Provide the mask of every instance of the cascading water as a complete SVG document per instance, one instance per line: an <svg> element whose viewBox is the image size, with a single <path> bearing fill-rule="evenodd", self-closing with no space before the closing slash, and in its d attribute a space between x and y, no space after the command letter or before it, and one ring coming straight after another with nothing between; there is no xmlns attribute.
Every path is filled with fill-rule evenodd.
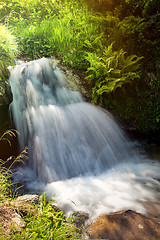
<svg viewBox="0 0 160 240"><path fill-rule="evenodd" d="M13 96L13 102L11 106L16 127L21 134L19 140L22 151L27 144L29 151L29 166L33 169L40 179L50 182L57 180L66 179L88 173L96 174L122 161L128 161L128 152L131 153L131 146L126 140L122 132L108 112L105 112L96 107L83 102L79 93L71 91L63 87L63 77L59 69L53 69L47 59L40 59L17 67L12 73L10 80ZM133 162L135 159L134 152L132 151Z"/></svg>
<svg viewBox="0 0 160 240"><path fill-rule="evenodd" d="M45 191L60 203L63 210L74 209L89 211L91 215L95 216L104 211L118 210L122 208L135 208L143 212L144 208L142 202L149 198L154 198L155 203L160 196L155 189L160 188L159 182L152 178L157 177L158 173L159 163L155 162L151 164L150 160L145 160L134 148L132 144L126 137L111 115L108 112L90 104L83 102L80 93L69 90L65 86L64 77L59 68L54 68L48 59L43 58L39 60L17 65L11 73L10 82L13 95L13 101L11 105L11 109L16 129L20 132L19 143L22 151L27 145L29 158L25 167L19 169L23 180L26 179L27 186L31 189L41 188ZM142 198L137 206L137 199ZM145 186L148 178L149 185Z"/></svg>

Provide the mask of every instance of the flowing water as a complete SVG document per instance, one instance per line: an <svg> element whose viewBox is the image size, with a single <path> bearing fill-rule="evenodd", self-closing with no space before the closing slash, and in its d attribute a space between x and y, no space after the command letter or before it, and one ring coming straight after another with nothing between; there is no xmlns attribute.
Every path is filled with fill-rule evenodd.
<svg viewBox="0 0 160 240"><path fill-rule="evenodd" d="M15 178L23 182L28 190L32 192L45 191L48 196L52 196L56 203L62 210L70 212L76 210L84 211L89 213L92 220L103 212L110 212L129 208L146 214L150 205L159 211L160 187L159 177L160 163L149 159L143 154L141 154L133 142L130 141L109 112L83 101L80 93L70 90L66 87L64 75L57 67L53 67L48 59L43 58L38 60L18 65L11 71L10 83L13 95L13 101L11 105L11 109L13 120L17 130L21 133L19 137L19 143L21 151L28 145L28 154L29 158L24 165L16 169Z"/></svg>

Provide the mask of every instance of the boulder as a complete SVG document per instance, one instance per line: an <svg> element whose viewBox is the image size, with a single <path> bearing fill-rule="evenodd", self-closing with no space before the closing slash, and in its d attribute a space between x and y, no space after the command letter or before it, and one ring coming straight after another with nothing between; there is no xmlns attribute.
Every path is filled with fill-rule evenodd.
<svg viewBox="0 0 160 240"><path fill-rule="evenodd" d="M16 201L27 202L31 202L37 204L38 204L39 200L39 195L33 194L26 194L21 196L20 196L16 198Z"/></svg>
<svg viewBox="0 0 160 240"><path fill-rule="evenodd" d="M14 229L14 231L19 231L26 226L26 224L22 219L20 215L13 209L9 207L4 206L0 206L0 220L1 226L2 226L0 230L2 234L3 232L4 234L8 233L9 235L10 231Z"/></svg>
<svg viewBox="0 0 160 240"><path fill-rule="evenodd" d="M10 202L10 206L14 207L14 208L18 214L20 214L22 216L30 215L32 216L34 215L36 210L35 209L35 204L38 204L39 200L39 196L35 194L31 195L33 194L26 194L18 197L14 200Z"/></svg>
<svg viewBox="0 0 160 240"><path fill-rule="evenodd" d="M154 220L143 215L139 213L135 212L131 210L121 212L117 212L113 214L104 214L97 218L97 220L91 224L91 225L86 228L85 233L92 239L99 239L120 240L159 240L160 238L160 224L155 221Z"/></svg>
<svg viewBox="0 0 160 240"><path fill-rule="evenodd" d="M19 231L26 226L26 224L21 217L27 216L34 216L36 211L34 204L37 204L39 201L39 196L37 195L25 194L27 195L20 196L14 200L10 201L6 201L2 203L0 203L0 233L4 234L4 235L8 234L7 235L12 231L17 232L15 231ZM0 240L1 238L1 234L0 235Z"/></svg>

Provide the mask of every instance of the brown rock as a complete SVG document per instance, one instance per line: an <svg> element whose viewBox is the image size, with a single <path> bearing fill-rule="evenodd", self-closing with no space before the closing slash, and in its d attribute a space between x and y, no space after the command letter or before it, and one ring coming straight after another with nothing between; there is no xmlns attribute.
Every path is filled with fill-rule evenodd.
<svg viewBox="0 0 160 240"><path fill-rule="evenodd" d="M3 205L6 206L14 208L15 211L22 217L29 215L32 216L34 215L36 210L35 208L35 204L38 204L39 198L39 196L37 195L25 194L27 195L23 195L16 198L16 199L9 202L4 202Z"/></svg>
<svg viewBox="0 0 160 240"><path fill-rule="evenodd" d="M36 211L35 204L39 203L38 202L39 196L37 195L23 195L11 201L6 201L2 203L0 203L0 210L2 207L6 207L11 208L22 217L29 215L32 216L34 215Z"/></svg>
<svg viewBox="0 0 160 240"><path fill-rule="evenodd" d="M15 231L19 231L26 226L26 224L21 218L19 214L17 214L15 210L9 207L3 206L1 206L0 209L0 221L1 225L0 228L0 232L5 234L7 233L9 234L11 230L15 229L13 230Z"/></svg>
<svg viewBox="0 0 160 240"><path fill-rule="evenodd" d="M144 216L131 210L126 210L128 211L119 212L112 214L106 215L108 214L104 214L97 218L97 220L88 227L85 231L89 237L89 238L96 239L122 240L159 240L160 238L160 224L151 219Z"/></svg>
<svg viewBox="0 0 160 240"><path fill-rule="evenodd" d="M15 200L15 201L10 202L10 206L12 206L18 214L23 217L24 216L28 216L26 215L30 216L28 215L33 216L35 214L36 210L34 205L27 202L20 202Z"/></svg>
<svg viewBox="0 0 160 240"><path fill-rule="evenodd" d="M39 198L39 196L35 194L27 194L17 197L16 201L23 202L31 202L37 204L38 204Z"/></svg>

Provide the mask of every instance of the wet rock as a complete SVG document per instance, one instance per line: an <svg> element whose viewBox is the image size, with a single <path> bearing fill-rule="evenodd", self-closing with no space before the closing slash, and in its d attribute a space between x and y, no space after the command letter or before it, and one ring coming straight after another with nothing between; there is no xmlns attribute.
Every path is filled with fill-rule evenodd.
<svg viewBox="0 0 160 240"><path fill-rule="evenodd" d="M18 201L25 202L31 202L37 204L39 201L39 195L33 194L27 194L20 196L16 198L17 203Z"/></svg>
<svg viewBox="0 0 160 240"><path fill-rule="evenodd" d="M73 224L76 226L77 232L82 233L85 223L89 218L89 214L85 212L78 211L74 211L76 212L73 212L71 216L73 219Z"/></svg>
<svg viewBox="0 0 160 240"><path fill-rule="evenodd" d="M28 198L30 197L26 195L25 194L23 199L23 196L19 197L18 198L11 201L6 201L0 204L0 207L4 206L9 208L9 207L15 210L15 212L19 214L22 218L23 217L27 215L33 216L35 213L36 211L34 202L35 203L37 204L38 202L37 203L37 198L34 199L34 196L35 196L37 195L33 195L33 197L32 197Z"/></svg>
<svg viewBox="0 0 160 240"><path fill-rule="evenodd" d="M26 226L26 223L24 222L19 214L17 214L15 210L9 207L4 206L0 206L0 223L2 224L1 231L5 233L3 234L10 233L10 231L14 229L14 231L19 231Z"/></svg>
<svg viewBox="0 0 160 240"><path fill-rule="evenodd" d="M54 69L55 68L57 67L61 69L64 74L64 75L66 79L66 86L64 87L67 87L74 91L78 91L81 92L85 100L90 102L92 98L92 89L91 82L88 82L84 77L80 77L80 71L79 74L75 73L75 70L70 68L67 66L62 64L60 60L53 57L52 59L51 57L51 63Z"/></svg>
<svg viewBox="0 0 160 240"><path fill-rule="evenodd" d="M36 210L35 209L35 204L38 204L39 200L39 196L38 195L26 194L27 195L23 195L18 197L14 200L10 202L7 205L7 202L4 203L5 205L6 206L14 208L17 213L21 216L23 217L24 216L28 215L32 216L34 215Z"/></svg>
<svg viewBox="0 0 160 240"><path fill-rule="evenodd" d="M121 212L119 212L112 214L104 214L97 218L97 220L88 227L85 231L85 233L90 237L88 238L97 239L121 240L159 240L160 238L160 224L154 221L154 220L133 211L129 210Z"/></svg>
<svg viewBox="0 0 160 240"><path fill-rule="evenodd" d="M10 204L10 206L14 207L15 211L22 217L29 215L32 216L35 214L36 210L34 205L32 204L20 202L12 201Z"/></svg>
<svg viewBox="0 0 160 240"><path fill-rule="evenodd" d="M10 86L8 83L9 82L3 81L5 82L0 82L0 107L8 105L12 102L13 98Z"/></svg>
<svg viewBox="0 0 160 240"><path fill-rule="evenodd" d="M155 202L147 201L143 203L144 208L147 209L146 216L153 219L160 224L160 214L159 201L156 202L154 201ZM158 180L157 178L156 180Z"/></svg>

